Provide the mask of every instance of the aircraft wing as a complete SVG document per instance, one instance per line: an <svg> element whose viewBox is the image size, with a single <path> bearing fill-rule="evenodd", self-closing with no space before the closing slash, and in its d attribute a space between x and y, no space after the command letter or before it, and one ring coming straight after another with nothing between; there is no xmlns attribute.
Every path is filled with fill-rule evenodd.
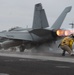
<svg viewBox="0 0 74 75"><path fill-rule="evenodd" d="M41 38L36 35L32 33L26 32L19 32L15 31L17 32L0 32L0 37L4 37L10 39L17 40L15 39L19 40L23 40L26 41L24 40L29 41L37 41L37 38L39 40Z"/></svg>

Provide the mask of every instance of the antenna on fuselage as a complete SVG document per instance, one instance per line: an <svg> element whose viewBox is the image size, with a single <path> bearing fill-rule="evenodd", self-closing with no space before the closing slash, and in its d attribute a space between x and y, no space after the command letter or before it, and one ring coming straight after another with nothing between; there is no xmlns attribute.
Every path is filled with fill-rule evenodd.
<svg viewBox="0 0 74 75"><path fill-rule="evenodd" d="M72 30L72 34L73 33L74 23L73 22L68 25L72 25L72 28L71 26Z"/></svg>
<svg viewBox="0 0 74 75"><path fill-rule="evenodd" d="M28 25L25 27L28 28Z"/></svg>
<svg viewBox="0 0 74 75"><path fill-rule="evenodd" d="M72 25L71 29L72 28L73 30L74 26L74 23L73 22L68 25Z"/></svg>

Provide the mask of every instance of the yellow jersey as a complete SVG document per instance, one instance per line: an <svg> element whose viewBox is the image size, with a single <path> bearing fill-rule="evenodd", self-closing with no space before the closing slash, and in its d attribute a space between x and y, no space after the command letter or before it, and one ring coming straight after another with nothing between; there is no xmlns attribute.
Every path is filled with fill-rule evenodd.
<svg viewBox="0 0 74 75"><path fill-rule="evenodd" d="M73 39L69 37L65 37L61 42L60 45L68 45L72 50L72 46L74 41Z"/></svg>

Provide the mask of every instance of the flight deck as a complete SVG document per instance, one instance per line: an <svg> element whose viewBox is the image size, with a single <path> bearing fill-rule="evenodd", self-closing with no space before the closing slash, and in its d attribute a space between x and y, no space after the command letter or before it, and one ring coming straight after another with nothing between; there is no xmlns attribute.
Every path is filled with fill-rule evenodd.
<svg viewBox="0 0 74 75"><path fill-rule="evenodd" d="M68 54L65 56L61 56L61 52L57 53L56 51L56 53L51 51L48 53L33 53L30 51L21 52L17 51L12 51L14 52L10 51L2 51L4 50L0 51L0 75L74 75L74 58L73 56L69 56Z"/></svg>

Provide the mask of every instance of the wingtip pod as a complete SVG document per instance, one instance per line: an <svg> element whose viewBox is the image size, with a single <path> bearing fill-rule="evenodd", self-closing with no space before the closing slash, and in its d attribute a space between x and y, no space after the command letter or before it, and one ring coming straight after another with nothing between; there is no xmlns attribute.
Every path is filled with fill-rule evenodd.
<svg viewBox="0 0 74 75"><path fill-rule="evenodd" d="M71 11L72 7L73 6L69 6L64 9L64 10L66 13Z"/></svg>

